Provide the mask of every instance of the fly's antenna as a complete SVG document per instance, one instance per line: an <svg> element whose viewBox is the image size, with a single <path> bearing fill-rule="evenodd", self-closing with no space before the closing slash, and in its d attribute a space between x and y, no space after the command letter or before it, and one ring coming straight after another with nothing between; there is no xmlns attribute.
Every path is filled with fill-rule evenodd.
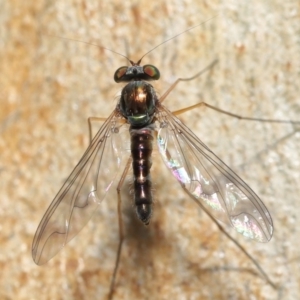
<svg viewBox="0 0 300 300"><path fill-rule="evenodd" d="M87 42L80 40L79 40L72 38L68 38L60 36L48 34L49 33L43 33L43 35L47 35L53 37L60 38L65 40L74 41L81 43L98 47L98 48L106 50L116 54L125 58L126 59L133 65L133 63L129 58L124 55L120 53L105 47L101 46L97 44L92 44L94 43Z"/></svg>
<svg viewBox="0 0 300 300"><path fill-rule="evenodd" d="M137 63L135 63L126 56L120 53L113 50L100 45L75 39L73 38L67 38L62 36L54 35L46 33L43 33L43 35L59 38L66 40L73 41L81 43L98 47L98 48L106 50L116 54L125 58L132 66L136 65L140 65L141 62L144 57L162 45L168 42L189 31L193 30L193 29L202 25L208 22L216 17L218 15L216 15L212 17L203 22L202 22L187 29L164 41L159 44L147 52L141 57Z"/></svg>
<svg viewBox="0 0 300 300"><path fill-rule="evenodd" d="M143 58L150 53L155 50L155 49L168 42L187 32L208 22L218 16L216 15L210 18L205 21L191 27L183 31L168 39L159 44L144 54L138 62L137 64L139 65Z"/></svg>

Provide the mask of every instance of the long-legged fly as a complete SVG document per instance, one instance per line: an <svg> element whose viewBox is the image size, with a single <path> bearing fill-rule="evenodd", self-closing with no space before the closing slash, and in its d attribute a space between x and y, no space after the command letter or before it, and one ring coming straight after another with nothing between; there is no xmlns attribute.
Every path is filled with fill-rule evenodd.
<svg viewBox="0 0 300 300"><path fill-rule="evenodd" d="M127 58L131 65L118 68L114 75L115 82L126 82L115 108L94 137L86 151L49 206L38 227L32 245L32 255L36 264L41 265L45 263L58 253L86 224L105 197L113 182L118 181L117 189L120 233L120 240L115 269L112 279L110 296L112 293L120 257L123 238L120 189L127 173L133 174L133 195L137 217L147 226L150 221L153 209L151 169L153 147L157 148L165 165L189 197L197 203L229 238L233 240L218 221L233 226L237 232L248 238L261 242L269 242L273 233L273 223L269 211L254 191L195 135L191 130L178 119L177 115L196 107L205 106L225 114L242 119L267 122L300 123L291 121L258 119L239 116L202 102L187 108L173 112L164 106L163 102L180 81L189 81L201 75L204 70L189 78L178 78L159 99L150 81L159 80L160 72L154 65L141 65L142 58L162 44L159 44L135 63ZM233 242L246 254L263 274L269 283L272 283L259 265L237 241ZM206 69L212 67L217 61L213 61Z"/></svg>

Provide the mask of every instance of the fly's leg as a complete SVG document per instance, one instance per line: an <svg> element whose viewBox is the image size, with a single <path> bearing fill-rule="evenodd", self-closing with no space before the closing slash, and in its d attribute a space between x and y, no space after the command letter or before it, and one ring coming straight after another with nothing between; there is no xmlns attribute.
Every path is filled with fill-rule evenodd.
<svg viewBox="0 0 300 300"><path fill-rule="evenodd" d="M172 112L176 116L181 114L199 107L206 107L216 111L223 114L242 120L254 121L272 123L283 123L297 125L295 124L300 124L300 121L285 120L271 119L266 119L247 117L243 116L232 113L228 111L223 110L217 107L211 105L205 102L200 102L196 104L179 110Z"/></svg>
<svg viewBox="0 0 300 300"><path fill-rule="evenodd" d="M207 103L202 101L202 102L197 103L188 107L178 110L172 112L172 114L177 116L186 112L194 109L197 108L205 107L213 110L219 113L224 114L237 119L241 120L252 121L270 123L286 124L290 124L294 125L293 131L292 131L286 135L277 140L273 143L268 146L268 149L272 148L279 144L283 141L288 139L292 136L297 132L300 131L299 124L300 126L300 121L289 120L269 119L247 117L232 113L211 105ZM266 149L263 150L258 152L255 155L256 158L260 156L264 152L268 150Z"/></svg>
<svg viewBox="0 0 300 300"><path fill-rule="evenodd" d="M121 189L129 169L132 162L131 156L128 160L117 187L118 201L118 214L119 234L119 241L116 259L114 270L111 279L110 287L108 296L108 300L112 300L114 292L116 279L117 274L121 255L123 241L124 239L123 224L121 208Z"/></svg>
<svg viewBox="0 0 300 300"><path fill-rule="evenodd" d="M270 119L266 119L247 117L235 114L228 111L226 111L202 101L196 104L176 111L172 112L176 116L196 108L199 107L206 107L216 111L223 114L242 120L254 121L272 123L281 123L297 125L300 124L300 121L286 120ZM167 97L170 93L177 85L180 81L189 81L195 79L208 70L209 70L214 67L214 65L219 61L216 59L205 68L198 73L193 76L189 78L178 78L167 90L159 99L160 103L162 103Z"/></svg>
<svg viewBox="0 0 300 300"><path fill-rule="evenodd" d="M99 117L89 117L88 120L89 137L90 144L91 142L93 137L92 132L92 122L104 122L108 119L107 118Z"/></svg>
<svg viewBox="0 0 300 300"><path fill-rule="evenodd" d="M180 184L183 189L201 208L216 225L221 232L231 241L235 244L237 248L239 248L244 255L253 263L264 279L275 289L277 289L277 287L273 281L272 281L264 270L260 265L255 259L254 257L250 255L246 249L228 233L223 227L201 203L201 202L194 198L186 188L185 184L181 183ZM171 155L170 155L169 151L166 151L166 156L167 154L168 159L171 159ZM176 166L171 169L174 171L178 171ZM157 133L156 131L156 135L157 137Z"/></svg>
<svg viewBox="0 0 300 300"><path fill-rule="evenodd" d="M170 93L176 86L179 82L184 81L189 81L194 79L198 77L202 74L208 70L209 70L219 61L216 59L205 68L193 76L189 78L178 78L159 99L160 103L162 103Z"/></svg>
<svg viewBox="0 0 300 300"><path fill-rule="evenodd" d="M90 144L93 138L92 131L92 122L104 122L108 119L107 118L101 117L89 117L88 120L89 136L89 137ZM126 123L126 120L125 119L121 122Z"/></svg>
<svg viewBox="0 0 300 300"><path fill-rule="evenodd" d="M275 283L271 280L267 274L254 257L250 255L246 249L236 240L221 226L219 222L217 222L207 209L197 200L193 197L185 187L185 185L181 184L182 188L201 208L217 226L220 231L231 241L235 244L237 248L239 248L241 251L255 266L266 281L269 284L275 289L277 289L277 287Z"/></svg>
<svg viewBox="0 0 300 300"><path fill-rule="evenodd" d="M206 107L211 109L219 113L221 113L240 120L252 121L270 123L289 124L296 125L300 126L300 121L289 120L269 119L247 117L235 114L228 111L223 110L217 107L211 105L205 102L200 102L198 103L193 105L176 111L171 112L177 116L193 109L201 107ZM300 128L294 126L294 130L290 133L283 137L278 140L271 145L269 146L273 147L275 146L284 140L288 139L290 137L300 130ZM264 150L260 152L259 152L254 156L258 157Z"/></svg>

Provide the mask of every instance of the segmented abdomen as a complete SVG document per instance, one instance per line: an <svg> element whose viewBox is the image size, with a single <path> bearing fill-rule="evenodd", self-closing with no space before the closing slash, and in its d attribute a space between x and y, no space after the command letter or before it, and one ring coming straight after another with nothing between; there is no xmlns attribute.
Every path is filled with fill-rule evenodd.
<svg viewBox="0 0 300 300"><path fill-rule="evenodd" d="M134 200L136 207L136 211L139 219L145 224L149 224L152 212L152 192L151 187L152 187L150 171L152 165L152 161L151 157L153 146L152 148L153 140L153 130L147 127L140 129L130 129L131 137L131 152L133 161L132 164L134 176Z"/></svg>

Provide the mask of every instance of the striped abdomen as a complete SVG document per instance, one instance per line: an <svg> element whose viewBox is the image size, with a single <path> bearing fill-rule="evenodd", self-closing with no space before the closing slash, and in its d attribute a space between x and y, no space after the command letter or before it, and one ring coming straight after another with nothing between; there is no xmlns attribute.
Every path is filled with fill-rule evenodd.
<svg viewBox="0 0 300 300"><path fill-rule="evenodd" d="M136 210L138 217L144 224L148 225L151 217L152 211L152 194L151 185L152 187L150 171L152 164L151 156L152 152L153 136L152 129L146 127L141 129L130 129L131 137L131 145L132 163L134 178L134 201L136 206Z"/></svg>

